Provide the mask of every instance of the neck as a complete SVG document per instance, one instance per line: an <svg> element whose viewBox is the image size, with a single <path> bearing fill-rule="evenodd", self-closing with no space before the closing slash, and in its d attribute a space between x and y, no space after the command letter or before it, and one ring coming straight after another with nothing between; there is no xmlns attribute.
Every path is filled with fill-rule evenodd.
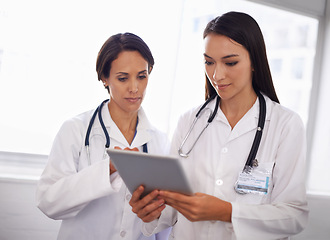
<svg viewBox="0 0 330 240"><path fill-rule="evenodd" d="M220 107L227 119L232 129L235 127L235 126L240 120L251 108L254 104L257 98L257 96L255 92L254 91L241 97L236 97L231 99L223 100L221 99L220 103Z"/></svg>
<svg viewBox="0 0 330 240"><path fill-rule="evenodd" d="M121 109L120 109L113 104L110 104L111 102L108 105L109 110L111 118L124 136L128 143L131 144L134 138L136 129L138 112L126 112Z"/></svg>

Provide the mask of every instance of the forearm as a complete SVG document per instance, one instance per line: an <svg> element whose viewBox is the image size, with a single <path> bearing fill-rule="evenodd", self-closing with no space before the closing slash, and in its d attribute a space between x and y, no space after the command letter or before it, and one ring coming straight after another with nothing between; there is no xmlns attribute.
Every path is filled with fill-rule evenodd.
<svg viewBox="0 0 330 240"><path fill-rule="evenodd" d="M92 200L102 197L111 193L111 186L106 163L101 162L94 164L87 168L75 174L61 177L54 181L54 168L49 172L46 171L42 177L38 185L37 196L37 203L39 208L48 216L54 219L62 219L74 216Z"/></svg>
<svg viewBox="0 0 330 240"><path fill-rule="evenodd" d="M308 211L307 204L302 202L303 203L288 203L257 205L251 205L239 203L233 203L232 221L235 233L238 238L248 235L258 239L278 239L287 237L298 233L307 225Z"/></svg>

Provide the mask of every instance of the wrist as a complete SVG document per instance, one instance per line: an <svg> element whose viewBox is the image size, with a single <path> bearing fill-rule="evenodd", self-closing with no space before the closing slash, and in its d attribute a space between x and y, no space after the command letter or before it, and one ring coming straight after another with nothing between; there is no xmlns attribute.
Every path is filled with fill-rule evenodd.
<svg viewBox="0 0 330 240"><path fill-rule="evenodd" d="M232 212L232 204L230 202L224 201L221 200L221 205L220 203L217 212L217 220L225 222L231 222Z"/></svg>

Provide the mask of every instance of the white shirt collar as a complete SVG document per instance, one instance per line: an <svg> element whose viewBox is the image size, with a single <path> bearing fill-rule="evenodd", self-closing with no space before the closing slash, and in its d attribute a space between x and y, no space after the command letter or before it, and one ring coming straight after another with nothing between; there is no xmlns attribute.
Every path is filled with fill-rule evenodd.
<svg viewBox="0 0 330 240"><path fill-rule="evenodd" d="M138 119L139 119L137 128L137 132L135 137L131 145L129 145L123 134L121 132L115 123L112 119L109 111L108 106L109 101L104 104L104 106L102 109L102 117L105 125L108 131L111 140L111 138L112 138L124 145L126 147L134 148L135 147L139 147L151 140L151 136L150 133L153 129L152 125L150 124L142 107L139 109L138 114Z"/></svg>
<svg viewBox="0 0 330 240"><path fill-rule="evenodd" d="M259 114L259 100L257 99L253 105L249 110L240 120L232 130L230 136L230 140L232 140L245 133L252 130L256 130L258 124ZM270 116L273 106L273 102L267 96L263 95L265 99L266 103L266 121L270 121ZM216 121L220 121L229 126L230 128L229 122L220 108L220 106L218 106L218 111L216 116L214 120ZM206 108L210 109L213 113L215 106L216 102L216 98L208 104ZM204 121L205 117L204 117L202 121ZM208 119L208 114L207 116Z"/></svg>

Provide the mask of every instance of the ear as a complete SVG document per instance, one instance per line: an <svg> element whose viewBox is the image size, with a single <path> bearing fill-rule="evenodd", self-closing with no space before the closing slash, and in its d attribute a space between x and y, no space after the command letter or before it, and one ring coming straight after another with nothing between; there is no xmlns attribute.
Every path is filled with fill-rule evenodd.
<svg viewBox="0 0 330 240"><path fill-rule="evenodd" d="M102 76L100 80L101 80L105 88L106 87L108 86L107 83L107 79L106 79Z"/></svg>
<svg viewBox="0 0 330 240"><path fill-rule="evenodd" d="M151 65L149 68L149 72L148 73L150 74L153 68Z"/></svg>

